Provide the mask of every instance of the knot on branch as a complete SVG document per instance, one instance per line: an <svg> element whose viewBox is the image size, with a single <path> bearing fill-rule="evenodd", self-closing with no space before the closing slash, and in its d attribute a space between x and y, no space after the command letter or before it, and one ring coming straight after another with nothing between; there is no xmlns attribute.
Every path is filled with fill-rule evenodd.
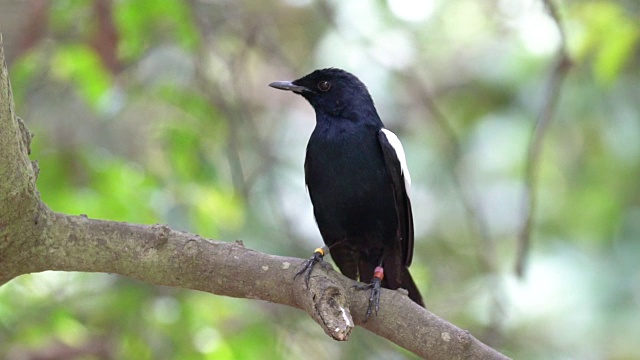
<svg viewBox="0 0 640 360"><path fill-rule="evenodd" d="M152 231L152 236L149 236L147 239L145 248L149 249L150 248L157 249L163 246L167 243L171 229L167 225L163 224L156 224L149 227Z"/></svg>
<svg viewBox="0 0 640 360"><path fill-rule="evenodd" d="M469 331L465 330L460 330L457 334L457 339L460 344L466 349L470 346L473 340L473 338Z"/></svg>
<svg viewBox="0 0 640 360"><path fill-rule="evenodd" d="M25 125L23 120L18 116L16 116L16 120L19 126L20 131L21 135L21 140L23 147L26 151L27 155L31 155L31 142L34 136L34 134L28 130L28 129Z"/></svg>
<svg viewBox="0 0 640 360"><path fill-rule="evenodd" d="M323 327L326 333L336 340L343 341L348 340L354 325L348 305L347 299L341 289L333 286L325 287L320 297L315 303L316 312L323 323Z"/></svg>
<svg viewBox="0 0 640 360"><path fill-rule="evenodd" d="M330 272L334 272L329 264L321 262L314 269L314 273L322 272L322 274L312 275L309 282L309 288L307 289L303 276L297 277L296 296L301 307L307 311L317 323L321 325L326 334L338 341L345 341L349 339L351 332L355 326L349 307L350 307L347 294L347 290L341 282L337 281L335 276L330 276Z"/></svg>

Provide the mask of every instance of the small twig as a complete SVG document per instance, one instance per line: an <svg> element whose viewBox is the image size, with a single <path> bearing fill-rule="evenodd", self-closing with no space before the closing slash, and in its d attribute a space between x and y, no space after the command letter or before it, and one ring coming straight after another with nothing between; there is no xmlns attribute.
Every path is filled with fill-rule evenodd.
<svg viewBox="0 0 640 360"><path fill-rule="evenodd" d="M523 223L519 233L515 269L517 276L523 277L531 241L531 232L536 204L535 197L540 154L546 131L552 119L563 82L572 64L566 49L566 35L556 7L551 0L542 0L547 10L557 26L560 36L560 46L555 64L547 81L544 92L544 96L534 128L532 132L527 154L527 162L524 176L525 186L522 198Z"/></svg>

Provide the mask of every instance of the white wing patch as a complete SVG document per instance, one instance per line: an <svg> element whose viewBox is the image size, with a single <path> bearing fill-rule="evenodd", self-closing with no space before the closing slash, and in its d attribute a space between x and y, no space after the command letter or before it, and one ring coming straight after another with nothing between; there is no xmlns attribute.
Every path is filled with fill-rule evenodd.
<svg viewBox="0 0 640 360"><path fill-rule="evenodd" d="M394 133L387 129L382 128L382 131L391 145L394 149L397 157L401 165L401 171L405 184L406 191L408 196L410 193L411 179L407 164L406 162L405 153L401 143L398 137Z"/></svg>

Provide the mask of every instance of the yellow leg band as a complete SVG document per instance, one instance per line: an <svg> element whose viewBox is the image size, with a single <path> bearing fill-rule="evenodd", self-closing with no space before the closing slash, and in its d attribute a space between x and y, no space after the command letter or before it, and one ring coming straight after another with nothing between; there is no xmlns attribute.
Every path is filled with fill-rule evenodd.
<svg viewBox="0 0 640 360"><path fill-rule="evenodd" d="M325 252L323 248L316 248L314 252L317 253L318 253L322 256L326 255L325 254Z"/></svg>

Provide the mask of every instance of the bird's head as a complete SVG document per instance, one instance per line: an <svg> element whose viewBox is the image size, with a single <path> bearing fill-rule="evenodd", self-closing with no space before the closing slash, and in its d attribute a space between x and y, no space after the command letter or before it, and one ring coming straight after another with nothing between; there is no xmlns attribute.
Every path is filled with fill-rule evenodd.
<svg viewBox="0 0 640 360"><path fill-rule="evenodd" d="M371 118L378 118L372 99L365 85L354 75L346 71L335 68L329 68L315 71L299 79L292 81L280 81L269 84L273 88L292 91L304 97L313 107L318 115L324 115L332 117L339 117L352 120Z"/></svg>

